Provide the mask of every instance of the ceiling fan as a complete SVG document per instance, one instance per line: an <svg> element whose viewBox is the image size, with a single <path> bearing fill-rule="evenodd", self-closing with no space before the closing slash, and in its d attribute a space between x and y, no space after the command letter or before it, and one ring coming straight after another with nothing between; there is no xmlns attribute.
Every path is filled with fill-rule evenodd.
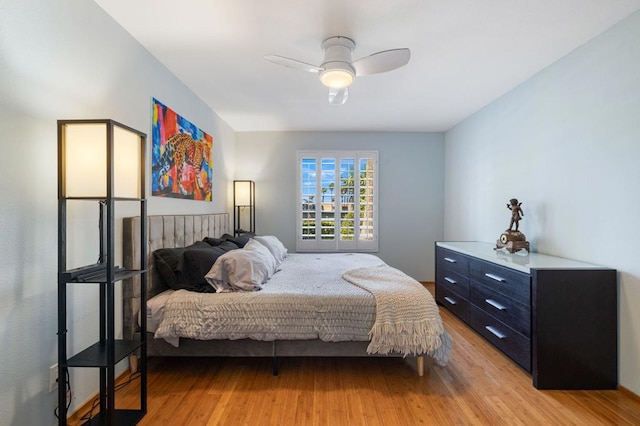
<svg viewBox="0 0 640 426"><path fill-rule="evenodd" d="M293 59L275 55L264 55L265 59L274 63L291 68L309 72L318 73L320 81L329 88L329 100L330 104L342 105L347 101L349 93L348 87L357 76L370 75L390 71L403 66L409 62L411 51L407 48L403 48L381 51L354 61L352 59L352 53L356 45L352 39L342 36L335 36L327 39L321 44L324 54L324 58L321 64L317 66Z"/></svg>

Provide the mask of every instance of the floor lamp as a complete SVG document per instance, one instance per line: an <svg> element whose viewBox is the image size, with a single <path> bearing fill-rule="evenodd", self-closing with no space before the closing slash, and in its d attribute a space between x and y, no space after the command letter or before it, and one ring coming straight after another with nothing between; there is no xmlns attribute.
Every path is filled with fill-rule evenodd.
<svg viewBox="0 0 640 426"><path fill-rule="evenodd" d="M255 234L255 182L250 180L234 180L234 229L234 235L237 236L244 233L251 233ZM248 229L246 230L242 228L242 222L246 225L246 221L248 221Z"/></svg>

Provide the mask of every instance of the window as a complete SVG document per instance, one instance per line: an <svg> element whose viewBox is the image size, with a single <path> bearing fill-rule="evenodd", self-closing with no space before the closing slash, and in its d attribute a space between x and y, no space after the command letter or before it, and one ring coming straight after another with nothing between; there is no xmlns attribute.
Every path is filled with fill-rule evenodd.
<svg viewBox="0 0 640 426"><path fill-rule="evenodd" d="M297 233L297 251L378 251L377 215L377 173L378 155L377 151L299 151L297 156L298 172Z"/></svg>

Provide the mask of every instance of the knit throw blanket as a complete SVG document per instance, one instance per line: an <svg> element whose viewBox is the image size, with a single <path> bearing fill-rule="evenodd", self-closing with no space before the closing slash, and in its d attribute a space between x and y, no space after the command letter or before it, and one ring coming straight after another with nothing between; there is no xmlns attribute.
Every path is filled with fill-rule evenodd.
<svg viewBox="0 0 640 426"><path fill-rule="evenodd" d="M367 349L368 354L397 352L405 355L428 355L441 365L446 365L450 357L452 343L451 338L444 328L435 300L427 289L417 281L398 270L385 264L377 266L352 269L342 274L345 280L370 292L376 300L376 320L370 332L371 341Z"/></svg>

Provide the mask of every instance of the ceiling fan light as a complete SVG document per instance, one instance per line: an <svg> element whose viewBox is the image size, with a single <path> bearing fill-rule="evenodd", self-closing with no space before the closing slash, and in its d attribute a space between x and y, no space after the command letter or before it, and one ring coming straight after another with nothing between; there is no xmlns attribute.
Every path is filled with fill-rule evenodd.
<svg viewBox="0 0 640 426"><path fill-rule="evenodd" d="M339 89L347 87L352 84L355 76L350 70L342 69L329 69L322 72L319 77L322 83L326 86L330 88Z"/></svg>

